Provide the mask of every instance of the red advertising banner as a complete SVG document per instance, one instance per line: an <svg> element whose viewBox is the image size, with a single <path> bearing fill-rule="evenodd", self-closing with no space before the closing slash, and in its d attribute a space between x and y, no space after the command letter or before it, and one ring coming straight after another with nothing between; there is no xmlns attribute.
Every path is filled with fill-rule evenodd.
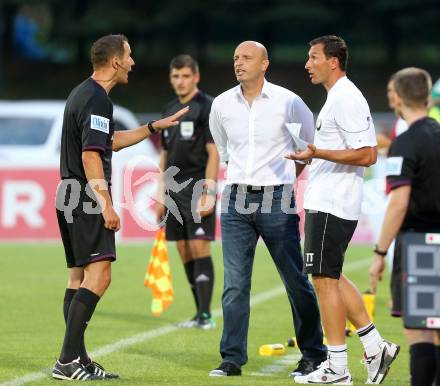
<svg viewBox="0 0 440 386"><path fill-rule="evenodd" d="M55 193L59 180L59 174L58 170L13 169L0 169L0 240L42 240L55 239L59 238L58 226L55 213Z"/></svg>
<svg viewBox="0 0 440 386"><path fill-rule="evenodd" d="M0 168L0 241L29 241L60 240L58 226L55 213L55 194L59 179L59 170L50 168L44 169L20 168ZM156 220L155 201L158 177L158 170L153 168L132 168L114 169L112 188L114 205L121 218L121 229L117 234L117 241L145 240L153 238L157 229ZM373 235L370 220L364 215L360 220L353 241L358 242L371 242ZM306 186L306 181L303 175L295 187L295 193L298 213L301 219L301 232L302 234L304 213L303 206L303 197ZM225 183L225 171L222 167L219 174L216 237L220 240L220 195Z"/></svg>

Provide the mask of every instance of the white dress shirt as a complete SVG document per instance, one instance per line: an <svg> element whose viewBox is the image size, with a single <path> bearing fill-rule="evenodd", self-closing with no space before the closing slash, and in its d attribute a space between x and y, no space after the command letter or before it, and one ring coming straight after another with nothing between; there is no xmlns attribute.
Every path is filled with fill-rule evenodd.
<svg viewBox="0 0 440 386"><path fill-rule="evenodd" d="M285 184L292 184L295 179L295 163L283 157L288 154L293 152L293 141L286 125L295 124L297 136L309 143L313 142L314 132L313 115L301 98L294 93L282 87L273 84L265 80L261 93L253 102L251 107L244 97L240 85L224 92L214 99L210 115L210 129L220 155L221 161L228 162L226 184L242 184L258 186L265 186Z"/></svg>
<svg viewBox="0 0 440 386"><path fill-rule="evenodd" d="M314 143L318 149L338 150L349 149L358 149L364 147L373 147L377 145L374 125L368 104L361 92L347 77L342 77L334 84L328 92L327 99L319 114L317 119ZM332 214L337 217L349 220L357 220L360 216L362 200L364 167L342 164L320 159L313 159L309 172L308 183L305 195L304 208Z"/></svg>

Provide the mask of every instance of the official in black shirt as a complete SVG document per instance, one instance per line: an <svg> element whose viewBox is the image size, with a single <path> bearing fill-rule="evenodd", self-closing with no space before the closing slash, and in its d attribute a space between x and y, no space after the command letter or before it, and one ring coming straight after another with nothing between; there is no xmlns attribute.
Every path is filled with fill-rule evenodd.
<svg viewBox="0 0 440 386"><path fill-rule="evenodd" d="M182 327L194 327L209 329L215 326L210 309L214 279L214 271L209 244L215 237L215 213L216 183L219 164L219 156L209 129L209 115L213 99L196 88L200 78L197 62L190 55L179 55L170 62L170 83L178 97L166 105L162 115L172 114L186 105L190 105L190 111L180 123L179 128L162 131L162 147L160 165L163 172L173 167L178 168L178 172L174 177L174 181L179 184L190 181L182 190L176 191L163 177L159 187L157 211L158 221L166 220L166 239L175 241L195 300L197 311L192 319L182 324ZM176 213L166 212L163 204L166 196L176 204L179 214L176 219Z"/></svg>
<svg viewBox="0 0 440 386"><path fill-rule="evenodd" d="M386 170L388 187L390 191L390 199L382 226L381 234L374 251L374 259L369 271L372 290L376 290L377 281L381 279L384 268L384 258L392 241L396 239L391 282L392 302L392 316L402 316L402 306L401 302L402 282L401 263L402 255L400 238L403 232L440 232L440 125L428 116L428 102L431 86L431 78L426 71L415 68L406 68L394 74L391 78L389 85L390 94L396 113L404 119L409 126L407 131L397 137L391 145ZM436 385L440 385L440 331L405 329L405 335L410 346L410 363L411 385L431 385L437 376Z"/></svg>
<svg viewBox="0 0 440 386"><path fill-rule="evenodd" d="M166 151L166 167L175 166L181 169L175 178L180 182L184 181L188 178L193 178L197 180L205 178L206 168L209 157L209 145L215 146L209 127L209 115L213 98L199 90L195 87L194 94L188 102L183 102L178 98L168 103L162 113L163 117L174 113L179 110L185 105L190 106L190 111L180 123L179 128L175 130L165 130L161 133L163 150ZM174 74L175 76L184 78L183 76ZM174 78L170 81L174 82Z"/></svg>
<svg viewBox="0 0 440 386"><path fill-rule="evenodd" d="M64 113L61 146L61 155L60 166L62 179L73 178L84 182L87 181L82 161L82 152L86 150L98 152L100 154L104 173L104 179L109 184L111 180L111 165L113 136L114 132L113 111L113 104L106 91L101 85L92 78L88 78L79 85L72 91L67 100Z"/></svg>
<svg viewBox="0 0 440 386"><path fill-rule="evenodd" d="M113 114L113 105L107 93L117 84L124 84L128 82L128 74L134 64L127 38L122 35L107 35L97 40L93 45L91 51L91 60L94 71L92 75L73 90L67 100L64 115L62 132L60 170L62 179L58 187L56 201L58 222L63 243L69 275L63 306L66 329L62 351L52 371L52 378L64 380L85 380L117 378L116 374L107 373L103 368L88 357L84 342L84 332L98 302L110 284L111 276L111 262L116 259L115 246L115 232L119 230L120 224L119 216L113 207L110 190L111 180L111 164L112 152L138 143L153 133L177 125L180 117L187 112L187 108L182 109L172 116L128 131L114 131Z"/></svg>

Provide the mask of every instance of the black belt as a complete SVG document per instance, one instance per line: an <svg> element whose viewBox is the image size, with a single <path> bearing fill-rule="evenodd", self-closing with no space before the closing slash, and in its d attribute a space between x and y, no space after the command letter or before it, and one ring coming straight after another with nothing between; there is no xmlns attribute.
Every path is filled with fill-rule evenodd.
<svg viewBox="0 0 440 386"><path fill-rule="evenodd" d="M245 193L260 193L266 191L266 190L275 191L283 189L284 185L284 184L279 185L259 186L250 185L238 184L232 184L230 189L240 192Z"/></svg>

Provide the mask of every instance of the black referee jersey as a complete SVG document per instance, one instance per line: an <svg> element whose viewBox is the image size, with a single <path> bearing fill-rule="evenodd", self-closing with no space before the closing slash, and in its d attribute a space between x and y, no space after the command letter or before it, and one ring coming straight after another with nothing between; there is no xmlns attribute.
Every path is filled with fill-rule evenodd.
<svg viewBox="0 0 440 386"><path fill-rule="evenodd" d="M412 123L407 131L398 136L392 143L387 161L386 171L388 188L390 190L406 185L411 185L411 194L408 209L400 231L410 230L422 232L440 232L440 125L433 119L426 117Z"/></svg>
<svg viewBox="0 0 440 386"><path fill-rule="evenodd" d="M99 152L102 160L105 180L110 184L111 178L111 168L113 133L114 133L113 110L113 103L103 88L90 77L73 89L67 100L64 112L61 143L60 168L62 179L73 178L85 182L87 181L82 162L82 152L86 150L94 150Z"/></svg>
<svg viewBox="0 0 440 386"><path fill-rule="evenodd" d="M180 122L178 127L163 130L161 134L163 149L167 151L167 159L166 168L173 166L179 167L180 171L176 176L176 180L182 181L192 177L197 180L204 178L208 155L206 148L206 143L214 143L209 127L209 116L213 98L199 91L192 100L185 104L181 104L177 98L167 104L162 113L163 118L175 113L182 108L189 105L190 109Z"/></svg>

